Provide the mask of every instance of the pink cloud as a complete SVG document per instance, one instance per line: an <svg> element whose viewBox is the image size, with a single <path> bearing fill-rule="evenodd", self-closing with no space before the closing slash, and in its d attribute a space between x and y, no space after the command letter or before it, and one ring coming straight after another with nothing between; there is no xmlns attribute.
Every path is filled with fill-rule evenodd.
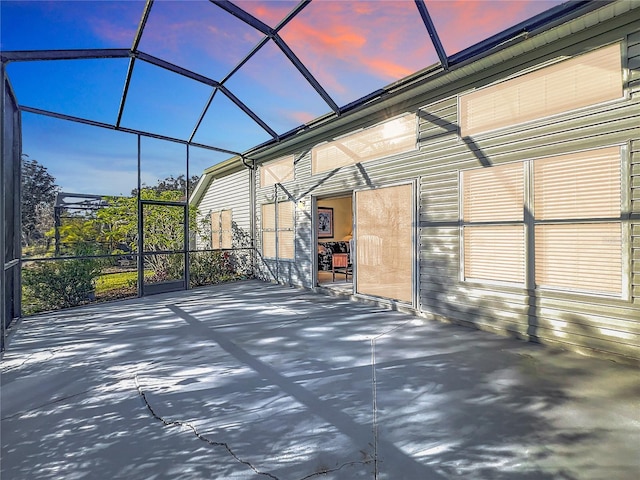
<svg viewBox="0 0 640 480"><path fill-rule="evenodd" d="M281 0L277 1L261 0L237 0L233 3L271 27L274 27L297 5L298 1L287 1Z"/></svg>
<svg viewBox="0 0 640 480"><path fill-rule="evenodd" d="M300 111L282 111L283 115L295 121L295 123L300 125L305 124L316 118L316 115L310 112Z"/></svg>
<svg viewBox="0 0 640 480"><path fill-rule="evenodd" d="M324 86L336 94L346 94L353 99L368 92L357 91L359 85L352 85L353 78L358 76L378 79L379 86L395 81L435 62L437 59L426 30L413 1L367 1L343 2L322 0L313 2L282 30L282 36Z"/></svg>
<svg viewBox="0 0 640 480"><path fill-rule="evenodd" d="M458 52L495 34L554 6L560 4L563 0L523 0L515 1L493 0L426 0L426 4L446 51L450 55Z"/></svg>
<svg viewBox="0 0 640 480"><path fill-rule="evenodd" d="M91 28L94 34L100 38L119 44L128 45L132 44L136 33L137 27L128 27L119 25L102 18L94 20L91 24Z"/></svg>

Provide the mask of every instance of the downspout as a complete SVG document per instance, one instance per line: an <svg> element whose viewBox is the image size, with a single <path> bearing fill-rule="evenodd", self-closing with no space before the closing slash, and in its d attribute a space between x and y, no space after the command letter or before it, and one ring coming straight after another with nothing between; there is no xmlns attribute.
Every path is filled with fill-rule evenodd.
<svg viewBox="0 0 640 480"><path fill-rule="evenodd" d="M240 157L243 164L249 171L249 186L250 190L249 199L250 229L250 237L251 251L250 255L251 265L251 272L255 277L256 261L256 210L255 206L256 198L256 170L255 163L252 159L250 164L247 159L242 155Z"/></svg>

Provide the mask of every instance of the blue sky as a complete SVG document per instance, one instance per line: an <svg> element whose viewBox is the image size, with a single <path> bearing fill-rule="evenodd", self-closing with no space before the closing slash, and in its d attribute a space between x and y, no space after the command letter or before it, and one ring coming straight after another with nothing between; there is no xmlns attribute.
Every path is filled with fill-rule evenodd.
<svg viewBox="0 0 640 480"><path fill-rule="evenodd" d="M362 1L314 0L279 33L339 106L438 62L437 56L412 0ZM23 118L23 152L48 167L64 191L98 194L128 194L136 185L136 136L24 113ZM106 48L130 48L145 5L143 1L1 1L1 50L40 50ZM206 0L155 1L138 49L221 82L233 68L264 36L260 33ZM9 63L7 70L20 104L113 124L116 120L129 60L125 59ZM279 134L331 111L329 107L271 41L224 83L227 88ZM188 140L213 88L137 60L121 125ZM448 55L453 54L516 23L561 3L557 0L425 0ZM193 141L242 152L269 139L270 135L218 91ZM167 176L184 174L185 146L143 140L143 180L150 185ZM273 27L298 3L293 1L240 0L234 3ZM204 169L230 156L196 149L192 151L191 173L201 174Z"/></svg>

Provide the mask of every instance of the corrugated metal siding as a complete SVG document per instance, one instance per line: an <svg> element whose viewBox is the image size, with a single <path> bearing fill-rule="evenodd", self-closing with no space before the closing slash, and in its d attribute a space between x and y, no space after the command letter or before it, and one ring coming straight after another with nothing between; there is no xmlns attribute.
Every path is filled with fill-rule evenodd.
<svg viewBox="0 0 640 480"><path fill-rule="evenodd" d="M640 140L636 139L631 142L630 154L631 158L631 179L630 183L631 209L633 219L631 223L631 248L632 266L631 270L632 278L632 282L631 291L634 303L640 306Z"/></svg>
<svg viewBox="0 0 640 480"><path fill-rule="evenodd" d="M637 95L640 90L640 31L628 35L627 40L628 47L627 54L627 67L629 70L629 88Z"/></svg>
<svg viewBox="0 0 640 480"><path fill-rule="evenodd" d="M502 73L497 69L479 69L477 74L466 75L438 90L409 100L403 95L403 105L388 109L389 115L418 111L417 132L419 147L416 151L312 175L310 150L314 144L297 145L295 180L285 183L277 196L296 201L296 262L264 261L261 265L262 278L305 287L313 287L312 267L317 248L312 237L312 198L346 193L352 190L418 179L419 233L419 309L426 315L548 343L554 343L574 349L598 350L608 354L640 359L640 194L640 94L589 108L489 133L473 139L458 137L457 98L451 94L460 93L474 85L484 85L516 72L518 58L508 61ZM628 182L629 205L635 216L630 222L625 242L631 245L629 253L632 260L627 277L631 297L626 299L539 290L531 291L521 288L460 281L460 245L459 170L501 164L610 145L630 145L631 177ZM563 38L556 43L543 46L520 59L523 67L531 67L534 57L546 62L553 55L574 54L626 38L628 30L609 31L604 25L596 25L593 30ZM330 133L334 137L371 125L369 117L356 115L353 124ZM640 34L627 36L629 51L627 66L631 67L638 64L635 44L640 43ZM261 189L257 183L256 205L274 201L274 187ZM640 86L640 76L635 66L628 79ZM332 139L316 138L316 143Z"/></svg>
<svg viewBox="0 0 640 480"><path fill-rule="evenodd" d="M199 218L208 216L211 211L232 210L232 223L234 230L234 240L233 247L247 247L250 243L250 227L251 223L250 208L250 177L248 168L224 177L214 179L207 190L198 206ZM203 247L198 238L196 246Z"/></svg>
<svg viewBox="0 0 640 480"><path fill-rule="evenodd" d="M603 297L544 291L528 291L513 287L493 286L460 282L460 252L458 171L463 169L486 165L494 165L611 144L625 144L632 138L632 174L630 195L633 212L640 212L640 107L637 99L615 102L582 111L499 131L474 139L461 139L456 136L456 98L452 97L422 109L420 113L419 137L423 154L427 156L420 181L420 307L423 312L444 318L547 343L558 343L576 349L587 348L640 359L640 274L640 222L632 226L633 237L631 301Z"/></svg>

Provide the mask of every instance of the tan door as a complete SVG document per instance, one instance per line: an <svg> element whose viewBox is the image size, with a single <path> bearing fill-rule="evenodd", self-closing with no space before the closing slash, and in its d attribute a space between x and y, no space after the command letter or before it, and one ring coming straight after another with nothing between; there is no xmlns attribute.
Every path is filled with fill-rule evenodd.
<svg viewBox="0 0 640 480"><path fill-rule="evenodd" d="M412 304L413 296L413 271L414 259L413 236L413 219L414 205L412 185L401 185L356 192L356 293L386 298Z"/></svg>

